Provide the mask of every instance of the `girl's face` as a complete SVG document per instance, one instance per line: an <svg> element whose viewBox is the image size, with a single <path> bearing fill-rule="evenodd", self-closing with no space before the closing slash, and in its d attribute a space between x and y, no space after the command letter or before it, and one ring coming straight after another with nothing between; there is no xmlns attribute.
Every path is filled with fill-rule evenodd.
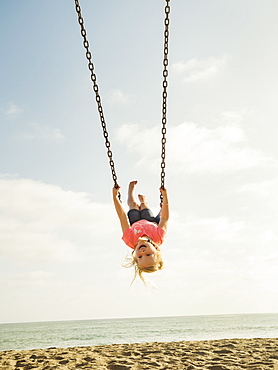
<svg viewBox="0 0 278 370"><path fill-rule="evenodd" d="M134 254L136 258L138 261L139 266L142 268L146 268L155 265L156 261L156 256L159 249L149 242L145 240L139 240L139 241L134 250Z"/></svg>

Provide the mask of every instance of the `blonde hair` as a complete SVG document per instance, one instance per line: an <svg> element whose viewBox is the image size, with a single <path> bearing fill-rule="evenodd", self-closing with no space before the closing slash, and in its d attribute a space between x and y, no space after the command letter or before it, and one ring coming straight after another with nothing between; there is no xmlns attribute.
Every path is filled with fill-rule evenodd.
<svg viewBox="0 0 278 370"><path fill-rule="evenodd" d="M134 249L133 251L131 255L132 256L127 256L125 259L125 263L123 266L128 268L130 267L134 267L134 277L131 283L131 286L137 276L146 284L146 282L144 278L143 273L150 273L158 271L163 269L164 264L160 250L158 249L156 253L156 261L154 265L145 268L141 268L138 262L137 258L134 254ZM138 239L138 241L142 240L146 240L157 248L157 244L154 243L152 239L144 237Z"/></svg>

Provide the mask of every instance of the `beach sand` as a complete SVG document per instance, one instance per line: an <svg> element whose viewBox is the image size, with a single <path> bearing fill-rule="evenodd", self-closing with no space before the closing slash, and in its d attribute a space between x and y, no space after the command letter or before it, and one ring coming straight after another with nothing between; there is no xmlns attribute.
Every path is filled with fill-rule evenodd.
<svg viewBox="0 0 278 370"><path fill-rule="evenodd" d="M46 370L55 369L65 370L70 369L103 369L114 370L173 369L177 370L181 369L188 370L200 369L205 370L248 369L256 370L265 369L273 369L278 370L278 339L236 339L201 341L162 342L130 344L122 344L64 348L54 348L17 351L13 350L0 352L0 370L15 369L19 370L36 369Z"/></svg>

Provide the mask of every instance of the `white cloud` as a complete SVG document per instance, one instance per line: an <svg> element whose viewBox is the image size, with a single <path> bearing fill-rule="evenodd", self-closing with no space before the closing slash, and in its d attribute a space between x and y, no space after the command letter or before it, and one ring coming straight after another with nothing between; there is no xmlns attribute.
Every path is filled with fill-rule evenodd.
<svg viewBox="0 0 278 370"><path fill-rule="evenodd" d="M97 251L114 229L110 227L103 236L100 232L102 226L114 214L109 206L93 202L88 194L65 191L59 187L38 182L28 179L11 179L1 178L0 183L0 254L2 259L24 263L65 262L76 261L90 258L92 251ZM89 256L84 252L89 250Z"/></svg>
<svg viewBox="0 0 278 370"><path fill-rule="evenodd" d="M51 128L47 126L40 125L33 122L30 126L30 130L29 132L25 132L20 134L20 137L24 139L33 140L37 139L42 140L51 140L61 142L65 140L65 138L60 129L55 128Z"/></svg>
<svg viewBox="0 0 278 370"><path fill-rule="evenodd" d="M30 271L17 274L11 277L11 278L10 282L14 285L24 286L28 285L32 285L43 286L47 284L47 280L52 277L53 274L48 272L37 270L33 271ZM5 282L8 283L8 281Z"/></svg>
<svg viewBox="0 0 278 370"><path fill-rule="evenodd" d="M196 81L207 80L213 77L219 73L224 67L226 67L231 57L226 54L221 57L222 58L217 58L211 57L206 60L198 60L196 57L186 62L182 62L174 63L172 67L173 70L176 74L184 76L182 78L184 82L192 82Z"/></svg>
<svg viewBox="0 0 278 370"><path fill-rule="evenodd" d="M13 119L18 117L21 114L22 110L22 109L17 106L12 102L10 102L7 109L6 109L5 113L5 117L9 119Z"/></svg>
<svg viewBox="0 0 278 370"><path fill-rule="evenodd" d="M245 110L243 112L237 111L226 111L222 113L222 116L225 121L225 123L229 123L234 125L239 124L241 124L244 120L244 116L246 113L250 115L250 113Z"/></svg>
<svg viewBox="0 0 278 370"><path fill-rule="evenodd" d="M278 238L274 230L272 229L268 229L264 231L261 236L261 241L264 243L270 243L277 242ZM276 259L277 257L277 252L276 254Z"/></svg>
<svg viewBox="0 0 278 370"><path fill-rule="evenodd" d="M0 272L0 290L5 302L0 308L3 321L72 319L73 318L130 316L130 311L136 316L144 311L147 293L142 283L138 280L130 290L129 287L133 275L132 270L122 268L121 263L125 254L122 245L120 227L112 204L101 204L94 202L89 194L66 191L57 186L50 185L27 179L10 178L6 175L0 178ZM246 241L246 225L244 220L228 217L183 218L172 212L168 237L163 248L166 269L150 278L160 287L153 301L151 315L160 314L184 314L184 307L187 307L188 293L193 298L192 313L200 307L198 296L215 292L215 307L220 303L216 300L227 291L227 285L233 292L243 281L243 290L256 288L249 270L250 266L254 269L262 264L260 257L262 254L275 257L273 248L269 248L269 252L265 254L265 240L273 242L277 235L275 229L266 228L264 234L260 231L261 239L254 235ZM260 282L267 285L269 276L275 276L277 268L270 259L263 263L267 271L260 270ZM175 306L170 303L165 305L169 296L174 298ZM26 312L11 309L19 306L25 307ZM182 294L187 289L187 298ZM175 307L182 307L181 312ZM273 286L278 286L271 280Z"/></svg>
<svg viewBox="0 0 278 370"><path fill-rule="evenodd" d="M129 99L129 97L128 95L123 93L121 90L117 89L113 90L112 90L109 97L109 101L113 103L117 103L124 104L128 103Z"/></svg>
<svg viewBox="0 0 278 370"><path fill-rule="evenodd" d="M193 243L197 245L200 245L202 250L206 250L207 246L211 246L219 242L223 243L223 245L233 243L237 243L243 240L245 224L244 220L233 220L227 217L217 217L215 218L187 218L185 219L175 218L171 225L171 233L182 240L187 244Z"/></svg>
<svg viewBox="0 0 278 370"><path fill-rule="evenodd" d="M241 238L241 234L243 230L245 225L243 221L233 221L225 217L219 217L217 218L204 218L192 220L188 220L185 227L188 232L188 240L199 240L206 241L207 243L220 241L229 243L234 242L238 242Z"/></svg>
<svg viewBox="0 0 278 370"><path fill-rule="evenodd" d="M248 147L248 142L244 129L232 124L219 125L213 128L198 125L191 122L186 122L177 126L168 128L167 135L167 141L166 158L168 171L187 173L228 173L258 166L273 164L271 160L258 151ZM126 146L130 151L134 151L140 155L137 165L152 169L159 165L160 157L160 144L161 136L159 127L145 128L137 124L125 124L117 132L117 139ZM153 149L142 151L142 141L145 147Z"/></svg>
<svg viewBox="0 0 278 370"><path fill-rule="evenodd" d="M160 142L159 139L160 131L158 127L147 128L141 125L134 123L129 123L127 124L123 124L116 132L116 136L117 140L123 143L127 146L129 150L133 151L134 150L140 152L142 147L142 142L148 142L152 141L155 148L157 143L154 139L156 136L158 139L158 143Z"/></svg>
<svg viewBox="0 0 278 370"><path fill-rule="evenodd" d="M230 125L220 126L212 129L197 125L193 123L183 123L169 132L169 142L168 149L169 167L172 166L177 170L192 172L214 172L223 173L236 171L260 165L266 162L266 158L258 152L245 146L246 142L246 138L243 129Z"/></svg>
<svg viewBox="0 0 278 370"><path fill-rule="evenodd" d="M273 198L273 194L276 194L276 190L278 185L278 179L274 179L272 180L268 180L256 183L248 183L241 186L238 190L239 193L246 193L249 195L253 195L263 197L267 197L271 195Z"/></svg>

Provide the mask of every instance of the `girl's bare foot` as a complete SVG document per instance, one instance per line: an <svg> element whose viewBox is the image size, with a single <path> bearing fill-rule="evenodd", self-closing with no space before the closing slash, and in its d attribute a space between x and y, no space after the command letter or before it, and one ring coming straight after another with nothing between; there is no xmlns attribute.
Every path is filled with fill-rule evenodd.
<svg viewBox="0 0 278 370"><path fill-rule="evenodd" d="M134 190L135 186L137 183L137 181L131 181L129 185L128 192L128 198L127 203L130 209L138 209L139 211L139 206L136 202L134 196Z"/></svg>
<svg viewBox="0 0 278 370"><path fill-rule="evenodd" d="M143 195L139 194L138 196L140 203L145 203L146 201L146 197Z"/></svg>
<svg viewBox="0 0 278 370"><path fill-rule="evenodd" d="M139 209L141 210L146 208L150 208L149 207L146 200L146 196L139 194L141 195L138 195L139 200L140 204L140 205Z"/></svg>
<svg viewBox="0 0 278 370"><path fill-rule="evenodd" d="M128 191L131 192L133 191L135 186L138 182L137 180L133 181L130 182Z"/></svg>

